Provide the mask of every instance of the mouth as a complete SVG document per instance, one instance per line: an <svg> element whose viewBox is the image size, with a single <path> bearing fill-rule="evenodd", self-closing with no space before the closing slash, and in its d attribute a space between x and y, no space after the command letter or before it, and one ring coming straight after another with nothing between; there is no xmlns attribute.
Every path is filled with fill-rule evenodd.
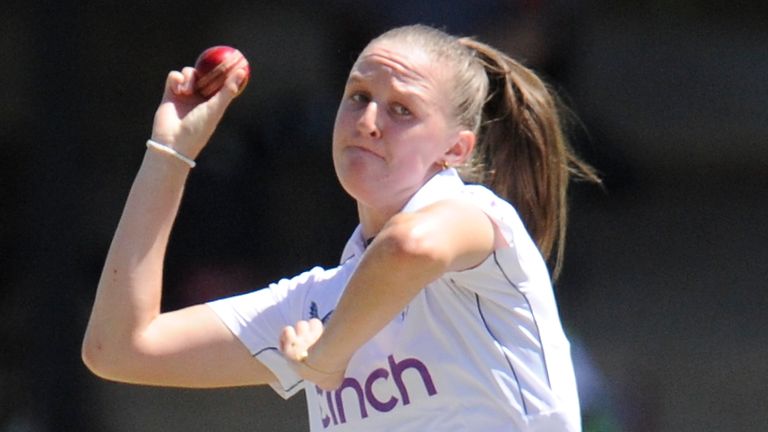
<svg viewBox="0 0 768 432"><path fill-rule="evenodd" d="M373 150L365 146L359 145L350 145L346 150L356 153L371 155L383 160L384 156Z"/></svg>

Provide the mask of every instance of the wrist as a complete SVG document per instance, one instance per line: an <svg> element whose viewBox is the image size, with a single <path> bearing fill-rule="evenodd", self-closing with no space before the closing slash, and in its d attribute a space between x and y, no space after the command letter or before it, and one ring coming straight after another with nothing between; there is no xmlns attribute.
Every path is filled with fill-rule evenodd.
<svg viewBox="0 0 768 432"><path fill-rule="evenodd" d="M157 141L153 139L149 139L146 143L148 149L161 154L165 156L173 158L187 165L190 169L196 167L196 162L190 157L178 151L174 148L169 145Z"/></svg>
<svg viewBox="0 0 768 432"><path fill-rule="evenodd" d="M180 133L173 134L165 133L157 133L153 130L150 135L149 139L158 143L165 145L194 160L198 157L202 150L206 143L199 140L192 137L188 134Z"/></svg>
<svg viewBox="0 0 768 432"><path fill-rule="evenodd" d="M345 370L351 358L351 354L347 356L337 350L332 350L326 349L322 336L314 345L307 350L306 354L301 361L309 368L317 372L330 375Z"/></svg>
<svg viewBox="0 0 768 432"><path fill-rule="evenodd" d="M300 358L299 362L307 368L311 370L316 373L323 375L334 375L342 373L346 370L346 363L342 366L337 365L335 366L320 366L316 364L316 360L317 356L313 356L311 360L308 351Z"/></svg>

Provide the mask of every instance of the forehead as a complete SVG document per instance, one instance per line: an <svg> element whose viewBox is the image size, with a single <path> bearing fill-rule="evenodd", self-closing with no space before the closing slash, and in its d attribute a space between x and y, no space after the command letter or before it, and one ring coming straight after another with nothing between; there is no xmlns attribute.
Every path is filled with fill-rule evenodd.
<svg viewBox="0 0 768 432"><path fill-rule="evenodd" d="M352 69L350 76L371 76L382 72L387 74L397 81L404 84L435 89L444 85L444 74L440 65L436 65L432 57L425 49L393 41L379 41L371 44L362 52Z"/></svg>

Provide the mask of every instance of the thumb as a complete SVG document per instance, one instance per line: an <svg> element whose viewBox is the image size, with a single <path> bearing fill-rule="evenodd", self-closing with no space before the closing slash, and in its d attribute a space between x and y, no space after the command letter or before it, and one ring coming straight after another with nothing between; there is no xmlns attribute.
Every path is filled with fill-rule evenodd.
<svg viewBox="0 0 768 432"><path fill-rule="evenodd" d="M187 78L182 72L176 71L170 71L166 79L163 96L163 101L166 101L172 99L177 95L182 94L189 86Z"/></svg>

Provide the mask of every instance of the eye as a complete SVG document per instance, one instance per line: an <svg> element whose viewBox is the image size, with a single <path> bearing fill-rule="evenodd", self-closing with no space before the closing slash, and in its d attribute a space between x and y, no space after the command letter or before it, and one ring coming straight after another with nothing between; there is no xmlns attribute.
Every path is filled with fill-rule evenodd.
<svg viewBox="0 0 768 432"><path fill-rule="evenodd" d="M353 92L349 97L349 99L353 102L360 104L366 104L371 101L370 100L370 96L365 93L361 92Z"/></svg>
<svg viewBox="0 0 768 432"><path fill-rule="evenodd" d="M394 104L391 109L393 113L399 116L411 116L412 114L410 110L404 106L400 104Z"/></svg>

